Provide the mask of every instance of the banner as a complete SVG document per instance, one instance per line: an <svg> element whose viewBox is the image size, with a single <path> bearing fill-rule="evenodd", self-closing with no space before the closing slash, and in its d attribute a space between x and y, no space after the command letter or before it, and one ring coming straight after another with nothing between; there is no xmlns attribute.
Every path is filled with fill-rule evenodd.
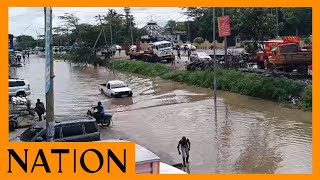
<svg viewBox="0 0 320 180"><path fill-rule="evenodd" d="M230 17L228 16L221 16L223 17L218 17L218 25L219 37L223 37L232 35L231 34L230 23Z"/></svg>

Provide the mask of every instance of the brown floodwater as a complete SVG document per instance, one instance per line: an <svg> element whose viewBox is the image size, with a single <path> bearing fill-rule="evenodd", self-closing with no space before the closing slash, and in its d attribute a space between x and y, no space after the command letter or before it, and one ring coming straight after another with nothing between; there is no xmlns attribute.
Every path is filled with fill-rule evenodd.
<svg viewBox="0 0 320 180"><path fill-rule="evenodd" d="M55 77L54 81L55 101L55 114L85 114L90 107L100 101L104 104L106 110L114 115L112 128L101 128L101 139L118 138L134 141L146 147L158 155L162 161L171 164L180 163L182 160L177 151L177 144L182 135L187 137L191 140L190 162L189 169L190 173L312 173L312 113L284 107L279 104L259 99L226 92L218 92L217 107L215 112L212 90L186 85L157 78L151 78L115 71L115 73L104 67L81 66L62 61L55 61ZM10 68L10 75L27 79L30 83L32 91L30 98L33 102L38 98L45 102L44 86L44 59L32 55L22 68ZM133 90L133 98L112 99L105 96L98 90L98 84L113 79L119 79L125 81Z"/></svg>

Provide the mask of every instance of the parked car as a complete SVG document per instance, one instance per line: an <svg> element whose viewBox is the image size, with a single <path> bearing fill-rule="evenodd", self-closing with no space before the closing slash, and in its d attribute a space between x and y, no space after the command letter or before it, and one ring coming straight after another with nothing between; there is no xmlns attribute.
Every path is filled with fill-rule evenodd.
<svg viewBox="0 0 320 180"><path fill-rule="evenodd" d="M100 90L106 95L110 97L121 97L126 96L131 97L133 95L132 91L128 86L128 85L123 82L119 80L111 80L113 81L109 81L105 84L100 84Z"/></svg>
<svg viewBox="0 0 320 180"><path fill-rule="evenodd" d="M183 50L185 46L186 48L187 46L188 51L189 49L192 50L196 50L196 46L195 46L191 44L185 44L181 45L180 49Z"/></svg>
<svg viewBox="0 0 320 180"><path fill-rule="evenodd" d="M29 96L31 94L30 85L26 80L22 79L15 79L11 78L13 79L9 79L9 97L18 96Z"/></svg>
<svg viewBox="0 0 320 180"><path fill-rule="evenodd" d="M123 48L121 46L117 45L115 45L116 50L121 50Z"/></svg>
<svg viewBox="0 0 320 180"><path fill-rule="evenodd" d="M137 49L136 45L132 45L130 48L130 51L136 51L136 47Z"/></svg>
<svg viewBox="0 0 320 180"><path fill-rule="evenodd" d="M55 116L55 123L54 128L55 132L54 139L55 142L83 142L100 141L100 132L97 126L96 119L85 116ZM24 131L20 136L10 139L10 142L42 142L47 140L47 136L46 121L40 121L33 126Z"/></svg>
<svg viewBox="0 0 320 180"><path fill-rule="evenodd" d="M207 54L204 52L193 52L190 56L190 60L191 62L195 61L200 60L200 61L211 60L211 57Z"/></svg>

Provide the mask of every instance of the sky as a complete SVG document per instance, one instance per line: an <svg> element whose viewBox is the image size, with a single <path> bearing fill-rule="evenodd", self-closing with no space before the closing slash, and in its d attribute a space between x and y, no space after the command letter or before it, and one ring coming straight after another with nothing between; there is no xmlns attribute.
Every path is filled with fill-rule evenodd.
<svg viewBox="0 0 320 180"><path fill-rule="evenodd" d="M44 11L43 7L17 7L13 8L9 8L9 33L15 36L23 35L30 35L36 38L38 34L43 34L44 29ZM167 7L160 8L146 7L141 8L137 7L131 7L131 14L135 17L135 22L139 28L143 27L148 21L152 20L158 23L158 25L163 26L165 25L167 21L172 19L179 21L183 21L187 20L187 16L183 15L183 11L181 8ZM95 15L108 13L108 9L115 9L118 13L125 14L122 7L96 7L98 8L90 7L91 8L77 7L68 8L55 7L53 10L53 27L63 24L57 17L66 13L73 13L80 19L80 23L98 24L97 23L94 18Z"/></svg>

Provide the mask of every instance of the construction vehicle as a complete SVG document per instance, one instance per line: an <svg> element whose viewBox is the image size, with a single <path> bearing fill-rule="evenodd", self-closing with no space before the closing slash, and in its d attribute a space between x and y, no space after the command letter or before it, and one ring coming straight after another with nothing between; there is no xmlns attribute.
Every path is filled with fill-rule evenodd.
<svg viewBox="0 0 320 180"><path fill-rule="evenodd" d="M272 53L271 49L273 49L273 48L283 44L294 43L299 43L300 41L300 37L296 36L285 36L281 39L276 39L265 41L260 46L260 51L258 51L256 55L251 56L249 60L252 62L256 63L259 69L264 69L264 56L272 57Z"/></svg>
<svg viewBox="0 0 320 180"><path fill-rule="evenodd" d="M167 41L159 41L151 44L150 45L148 49L149 50L140 51L139 44L137 47L136 51L134 51L126 50L126 54L131 57L130 58L131 60L135 59L140 60L142 60L146 62L153 62L153 63L162 61L163 60L167 60L165 61L170 62L174 60L175 59L175 55L173 53L173 47L171 42Z"/></svg>
<svg viewBox="0 0 320 180"><path fill-rule="evenodd" d="M282 71L284 71L290 73L295 69L296 69L298 73L306 75L308 74L308 66L312 65L312 50L308 51L304 50L300 47L299 43L290 43L286 44L282 44L275 47L271 50L272 52L272 56L268 59L264 60L264 64L266 68L272 70L272 71L276 69Z"/></svg>

